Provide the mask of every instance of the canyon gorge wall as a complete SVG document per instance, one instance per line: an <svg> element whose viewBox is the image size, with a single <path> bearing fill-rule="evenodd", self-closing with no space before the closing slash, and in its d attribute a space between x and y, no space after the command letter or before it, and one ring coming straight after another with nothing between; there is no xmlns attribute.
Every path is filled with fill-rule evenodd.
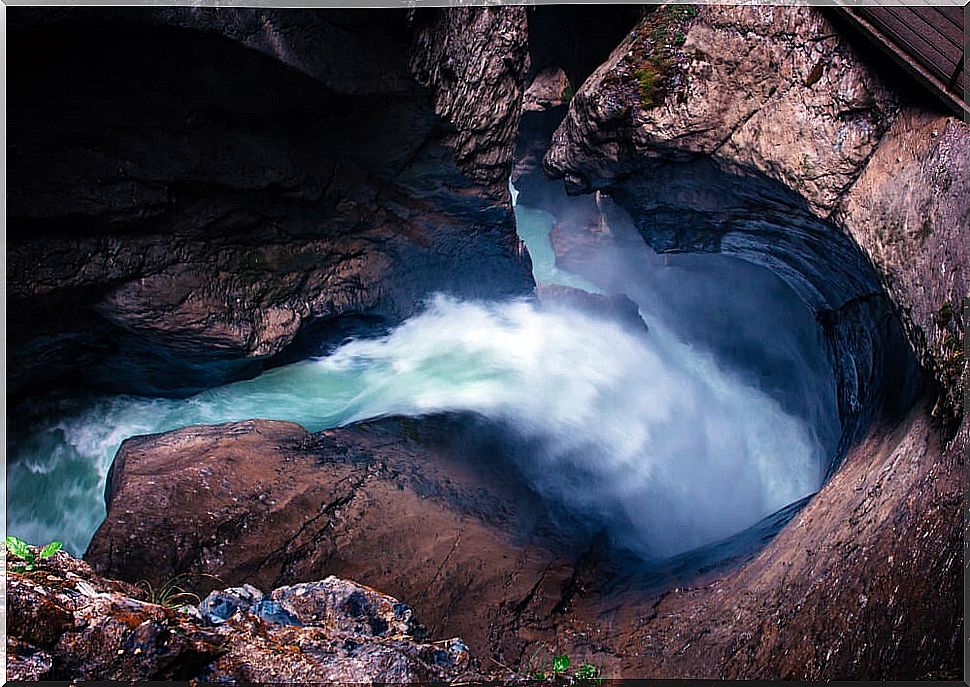
<svg viewBox="0 0 970 687"><path fill-rule="evenodd" d="M95 105L81 116L72 104L66 47L46 64L47 83L12 75L11 90L37 106L11 115L10 347L13 391L58 383L57 376L82 368L84 383L120 390L185 393L299 354L302 336L315 339L401 320L432 288L495 297L531 291L527 257L517 248L505 184L510 174L526 188L541 166L575 193L602 190L629 212L643 238L658 251L719 251L764 265L786 280L816 315L829 340L843 430L840 461L823 488L763 551L739 567L654 595L611 585L617 573L594 536L572 551L528 506L530 497L448 462L450 453L428 442L437 422L365 425L314 436L280 423L195 428L130 441L118 456L108 492L109 516L87 555L100 573L130 579L144 576L154 560L168 573L218 573L226 583L287 584L332 572L388 585L442 634L459 628L476 649L517 667L543 644L589 659L613 676L898 679L955 675L962 646L962 513L968 436L961 385L970 193L970 133L964 123L933 110L894 81L821 10L812 8L683 7L651 10L615 34L619 43L598 67L589 59L546 59L531 69L524 8L334 14L168 10L118 14L134 53L157 59L175 41L184 42L206 68L172 100L173 70L153 65L156 100ZM52 10L11 24L11 44L103 16ZM223 470L242 454L271 478L269 502ZM180 526L159 514L197 490L206 507ZM248 80L228 90L216 77L231 64ZM515 141L521 104L536 138ZM116 46L78 62L95 74ZM132 85L145 82L144 64L121 71ZM476 591L503 578L510 581L483 601ZM260 543L275 536L290 546L264 553ZM539 544L515 539L523 529L540 532Z"/></svg>
<svg viewBox="0 0 970 687"><path fill-rule="evenodd" d="M544 158L545 169L574 192L605 191L632 215L643 238L659 251L719 251L764 265L784 278L813 310L828 336L839 392L845 462L799 516L752 562L714 584L672 592L653 607L642 627L621 654L642 656L625 664L656 676L829 679L849 675L868 678L956 674L961 649L962 603L960 552L967 432L963 411L964 327L961 313L966 296L970 216L970 126L938 111L817 8L711 7L662 9L648 14L578 90Z"/></svg>
<svg viewBox="0 0 970 687"><path fill-rule="evenodd" d="M967 126L955 118L927 109L870 62L823 11L806 8L707 7L650 12L576 93L544 159L545 170L575 192L605 189L632 214L644 239L659 251L720 251L762 264L783 277L830 329L857 316L874 323L885 316L855 313L860 309L893 310L901 319L910 345L943 394L938 412L948 420L951 434L963 413L959 377L963 344L961 302L967 291ZM843 343L845 334L831 334L845 412L863 407L866 381L890 378L880 372L897 366L865 358L856 342ZM896 345L874 345L877 355Z"/></svg>
<svg viewBox="0 0 970 687"><path fill-rule="evenodd" d="M306 355L327 340L403 320L435 289L473 298L526 293L533 288L527 255L518 248L507 189L527 55L525 9L329 11L173 9L52 9L11 11L10 49L20 56L10 73L9 225L10 389L13 393L66 385L87 385L112 391L182 395Z"/></svg>

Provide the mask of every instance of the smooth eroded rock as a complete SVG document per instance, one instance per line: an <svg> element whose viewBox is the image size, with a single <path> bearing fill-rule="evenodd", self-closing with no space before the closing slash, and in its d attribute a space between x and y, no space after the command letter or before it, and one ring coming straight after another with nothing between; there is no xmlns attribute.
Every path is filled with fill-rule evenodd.
<svg viewBox="0 0 970 687"><path fill-rule="evenodd" d="M567 513L553 517L507 456L521 440L503 436L503 429L480 426L473 418L462 416L369 422L312 434L292 423L261 420L215 426L192 427L163 434L131 438L121 447L110 472L106 496L109 512L84 557L100 572L128 580L190 575L200 593L226 586L248 584L263 590L292 584L284 599L276 592L263 598L276 605L266 612L294 619L321 613L301 607L300 584L333 575L356 580L406 600L419 611L431 636L460 635L478 655L516 656L555 606L597 533L570 526ZM395 627L409 627L408 611L402 608ZM205 608L224 617L212 607L224 603L215 597ZM220 594L226 606L239 603ZM248 598L241 606L258 604Z"/></svg>

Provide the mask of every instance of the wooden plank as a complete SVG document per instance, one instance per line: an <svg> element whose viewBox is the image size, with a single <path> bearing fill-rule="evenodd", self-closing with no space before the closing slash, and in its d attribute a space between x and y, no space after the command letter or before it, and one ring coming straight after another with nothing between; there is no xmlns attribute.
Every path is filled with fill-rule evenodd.
<svg viewBox="0 0 970 687"><path fill-rule="evenodd" d="M961 53L963 46L963 28L954 25L939 13L928 11L935 8L916 8L900 6L891 11L900 16L910 15L909 22L912 27L919 32L928 31L942 36Z"/></svg>
<svg viewBox="0 0 970 687"><path fill-rule="evenodd" d="M957 114L964 117L970 117L970 107L964 95L967 79L964 69L958 74L957 85L953 84L956 64L946 76L939 74L939 69L927 66L929 61L925 57L909 47L907 42L883 24L872 18L871 11L879 12L883 8L863 7L854 4L856 0L836 0L837 6L832 11L843 17L853 29L873 42L896 62L913 78L924 86ZM868 0L878 2L883 0ZM851 2L853 6L846 6Z"/></svg>
<svg viewBox="0 0 970 687"><path fill-rule="evenodd" d="M957 39L943 32L941 28L930 23L925 16L912 8L900 6L881 8L873 14L889 22L887 17L891 16L912 32L922 44L928 45L955 65L959 61L962 54L962 42L963 38L962 31ZM945 27L946 32L956 31L947 23Z"/></svg>
<svg viewBox="0 0 970 687"><path fill-rule="evenodd" d="M955 27L962 33L964 32L965 18L963 8L955 6L933 6L929 8L932 12L940 15Z"/></svg>
<svg viewBox="0 0 970 687"><path fill-rule="evenodd" d="M961 75L965 72L965 63L961 61L957 66L953 75L947 87L952 90L957 88L957 84L959 83ZM962 90L958 93L962 98L963 92Z"/></svg>
<svg viewBox="0 0 970 687"><path fill-rule="evenodd" d="M901 49L913 57L938 78L944 81L949 81L959 58L949 58L897 17L889 13L887 8L867 8L860 12L879 30L888 36Z"/></svg>

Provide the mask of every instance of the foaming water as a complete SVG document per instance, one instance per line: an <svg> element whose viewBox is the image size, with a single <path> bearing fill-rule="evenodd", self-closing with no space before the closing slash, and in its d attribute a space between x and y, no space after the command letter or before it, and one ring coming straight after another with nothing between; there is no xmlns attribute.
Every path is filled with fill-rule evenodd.
<svg viewBox="0 0 970 687"><path fill-rule="evenodd" d="M671 556L728 536L818 489L828 464L830 448L811 424L719 360L714 351L688 345L662 318L648 314L649 332L572 310L528 301L462 302L439 294L420 313L381 338L349 341L327 356L268 371L259 377L212 389L188 399L152 399L120 396L49 400L41 421L11 431L8 471L8 524L10 531L36 543L60 538L75 553L83 552L104 515L102 493L110 462L125 437L188 426L260 418L295 421L314 431L378 417L465 411L500 422L535 451L523 460L522 471L543 496L607 528L614 540L648 559ZM537 281L600 290L591 281L556 268L548 236L552 215L517 208L520 232L534 259ZM636 292L642 312L653 291Z"/></svg>
<svg viewBox="0 0 970 687"><path fill-rule="evenodd" d="M11 528L36 541L62 536L73 551L83 551L103 514L99 495L114 452L124 437L194 424L223 422L257 417L296 421L313 430L389 415L419 416L444 411L467 411L498 420L542 447L527 471L540 491L566 505L618 524L625 544L649 557L671 555L731 534L817 489L826 458L800 422L787 415L775 401L722 371L714 360L654 328L649 335L626 331L615 323L571 311L542 309L530 302L486 303L459 302L439 295L426 310L380 339L350 341L328 356L273 370L253 379L211 390L186 400L121 397L99 399L36 430L14 449L20 457L9 468ZM581 474L582 489L572 488Z"/></svg>

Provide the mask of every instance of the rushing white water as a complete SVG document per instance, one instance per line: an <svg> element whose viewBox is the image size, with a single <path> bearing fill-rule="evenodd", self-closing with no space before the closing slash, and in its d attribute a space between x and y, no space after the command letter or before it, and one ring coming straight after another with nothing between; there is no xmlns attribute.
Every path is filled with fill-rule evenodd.
<svg viewBox="0 0 970 687"><path fill-rule="evenodd" d="M223 422L257 417L295 421L314 431L359 420L394 415L418 416L444 411L470 411L504 423L511 431L541 447L525 470L539 492L576 511L609 524L616 538L645 557L668 556L730 535L819 488L827 461L826 449L803 422L784 411L777 401L718 364L716 358L681 341L660 322L652 321L649 333L628 331L616 323L578 312L526 302L463 302L437 295L424 311L381 338L349 341L327 356L275 369L253 379L210 390L188 399L150 399L119 396L67 401L31 429L14 434L8 471L8 521L10 531L37 543L60 538L73 552L82 553L103 516L102 489L113 455L125 437L195 424ZM586 282L539 262L537 277L544 281ZM548 221L536 214L534 224Z"/></svg>

